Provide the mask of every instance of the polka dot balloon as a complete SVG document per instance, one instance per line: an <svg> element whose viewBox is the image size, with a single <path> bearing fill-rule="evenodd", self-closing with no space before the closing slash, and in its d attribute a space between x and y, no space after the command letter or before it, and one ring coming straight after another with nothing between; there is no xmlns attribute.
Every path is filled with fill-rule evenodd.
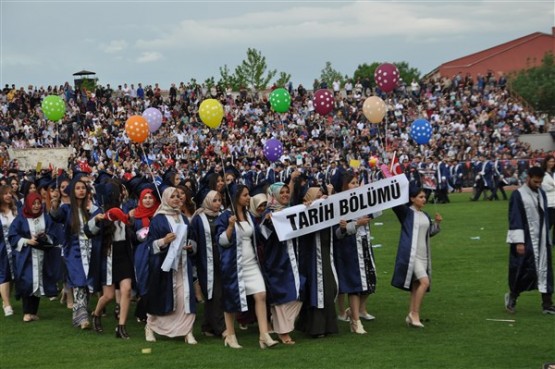
<svg viewBox="0 0 555 369"><path fill-rule="evenodd" d="M66 109L65 102L59 96L55 95L49 95L44 98L41 104L41 108L46 118L52 121L58 121L64 117Z"/></svg>
<svg viewBox="0 0 555 369"><path fill-rule="evenodd" d="M143 143L147 139L150 132L148 123L144 117L137 115L133 115L127 119L125 126L125 131L127 135L133 142L138 143Z"/></svg>
<svg viewBox="0 0 555 369"><path fill-rule="evenodd" d="M278 160L283 154L283 147L282 143L278 140L273 138L268 140L267 140L264 146L263 151L266 158L268 160L271 162L274 162Z"/></svg>
<svg viewBox="0 0 555 369"><path fill-rule="evenodd" d="M388 63L383 63L375 69L374 78L376 83L381 90L387 93L393 91L397 87L399 80L400 76L398 68L394 64Z"/></svg>
<svg viewBox="0 0 555 369"><path fill-rule="evenodd" d="M322 115L326 115L333 111L334 107L334 96L329 90L325 89L320 89L315 92L313 101L314 105L314 108L316 112Z"/></svg>

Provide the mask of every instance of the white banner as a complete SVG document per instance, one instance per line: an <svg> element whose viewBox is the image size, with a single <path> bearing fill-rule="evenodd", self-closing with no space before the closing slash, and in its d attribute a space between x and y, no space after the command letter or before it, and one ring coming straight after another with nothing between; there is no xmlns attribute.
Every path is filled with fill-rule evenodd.
<svg viewBox="0 0 555 369"><path fill-rule="evenodd" d="M388 178L348 191L344 191L324 199L313 202L310 207L299 205L287 208L281 211L273 213L271 218L279 239L283 241L311 233L330 226L338 225L340 220L352 220L394 207L408 202L408 187L409 183L407 178L404 174Z"/></svg>
<svg viewBox="0 0 555 369"><path fill-rule="evenodd" d="M44 169L48 168L50 164L55 168L60 168L67 169L68 165L68 158L71 156L73 149L69 148L37 148L35 149L8 149L10 160L17 159L19 164L19 169L24 170L31 170L36 169L38 162L42 163L42 168Z"/></svg>

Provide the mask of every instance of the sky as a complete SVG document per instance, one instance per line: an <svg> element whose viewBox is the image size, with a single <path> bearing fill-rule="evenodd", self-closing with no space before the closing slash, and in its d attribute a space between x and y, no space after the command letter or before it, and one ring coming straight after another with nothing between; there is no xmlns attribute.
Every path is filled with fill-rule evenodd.
<svg viewBox="0 0 555 369"><path fill-rule="evenodd" d="M295 87L300 83L310 88L328 61L340 74L352 76L358 65L365 63L405 61L425 74L446 62L536 32L550 33L555 23L555 0L499 1L495 0L437 1L263 1L206 0L202 1L92 1L0 0L0 86L7 84L45 86L73 82L73 74L83 69L96 72L100 84L116 86L125 83L159 84L164 90L174 83L187 82L194 78L201 82L212 76L218 81L221 67L226 66L232 71L246 58L247 48L255 48L265 57L269 69L289 73Z"/></svg>

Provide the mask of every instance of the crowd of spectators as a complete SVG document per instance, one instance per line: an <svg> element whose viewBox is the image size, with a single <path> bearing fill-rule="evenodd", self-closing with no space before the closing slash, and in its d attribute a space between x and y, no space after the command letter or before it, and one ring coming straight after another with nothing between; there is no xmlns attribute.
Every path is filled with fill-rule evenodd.
<svg viewBox="0 0 555 369"><path fill-rule="evenodd" d="M496 79L493 75L479 76L476 80L459 74L449 78L437 78L401 85L394 93L385 94L365 81L349 81L339 89L334 81L335 110L324 117L315 112L312 100L313 92L300 85L295 89L291 83L287 86L293 101L288 112L280 114L272 111L268 96L271 91L253 92L245 89L235 92L229 88L181 83L163 91L159 85L125 84L115 87L99 85L95 91L75 91L69 83L59 86L18 88L7 84L0 94L0 163L4 173L18 165L7 155L7 148L71 147L74 151L66 169L71 169L75 163L86 162L93 172L104 170L111 171L121 177L148 172L146 161L152 170L162 172L173 166L182 178L193 177L198 179L211 167L230 162L243 174L253 170L264 173L271 164L265 159L262 148L268 138L279 138L285 149L280 161L286 170L302 167L308 175L326 174L333 162L361 160L363 170L369 167L368 159L374 155L384 162L390 161L394 153L406 167L419 155L432 164L435 157L448 162L466 163L465 184L472 185L472 168L479 155L502 160L507 176L517 178L531 163L544 157L548 153L532 149L518 139L521 133L547 132L555 120L530 110L507 90L505 78ZM156 107L163 113L163 125L141 145L129 141L124 129L126 119L132 115L140 115L147 107ZM216 98L224 105L224 120L218 129L210 129L198 119L198 107L204 98ZM378 94L387 103L388 111L382 124L370 124L362 113L362 102L371 94ZM41 111L41 99L50 94L60 95L66 103L66 116L57 123L46 120ZM410 139L410 123L418 118L428 119L433 127L433 135L428 145L418 145ZM312 88L328 87L316 80Z"/></svg>

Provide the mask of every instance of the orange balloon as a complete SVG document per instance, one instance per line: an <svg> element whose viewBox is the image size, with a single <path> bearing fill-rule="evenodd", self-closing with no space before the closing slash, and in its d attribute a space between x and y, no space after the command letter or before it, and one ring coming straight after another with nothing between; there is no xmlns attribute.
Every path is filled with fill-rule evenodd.
<svg viewBox="0 0 555 369"><path fill-rule="evenodd" d="M125 131L128 136L130 140L136 143L142 143L148 138L149 132L149 128L148 123L146 119L139 115L133 115L127 119L125 126Z"/></svg>

